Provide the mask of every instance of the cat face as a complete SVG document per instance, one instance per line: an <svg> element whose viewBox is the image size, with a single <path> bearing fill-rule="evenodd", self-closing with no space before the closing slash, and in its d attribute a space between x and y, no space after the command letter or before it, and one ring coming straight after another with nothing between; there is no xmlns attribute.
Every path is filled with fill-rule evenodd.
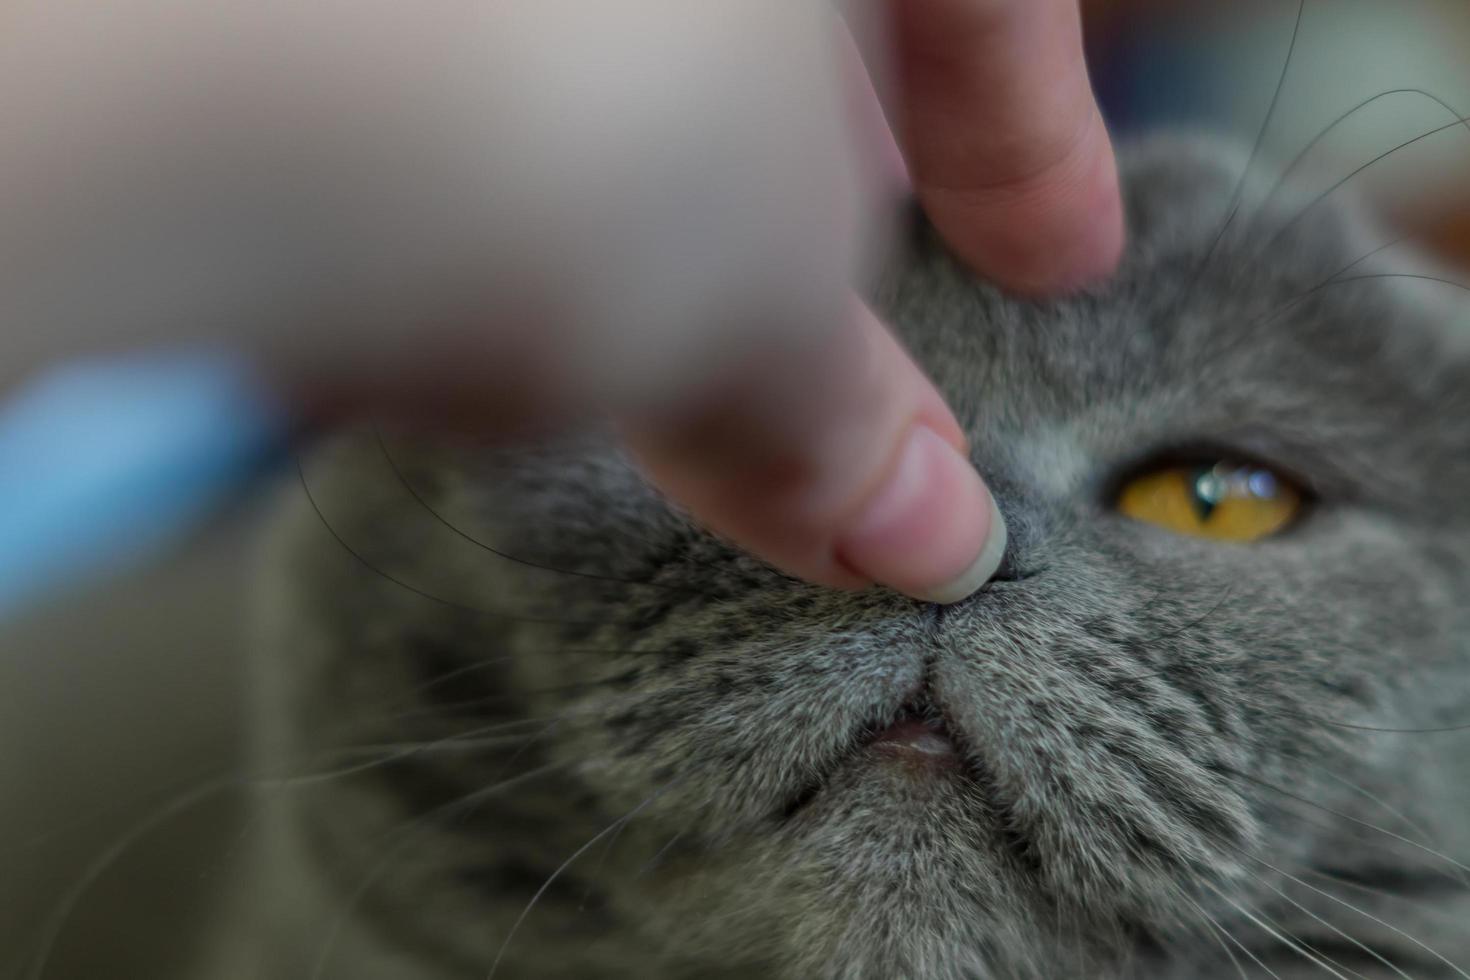
<svg viewBox="0 0 1470 980"><path fill-rule="evenodd" d="M1460 884L1429 843L1461 830L1453 735L1401 732L1469 723L1470 391L1454 333L1393 280L1351 263L1380 243L1329 208L1236 196L1240 167L1208 147L1170 140L1123 154L1131 249L1115 282L1090 295L1046 304L1019 303L974 280L920 227L876 303L951 401L1012 533L1005 565L988 588L952 607L926 605L881 591L839 593L794 582L702 533L650 491L618 451L598 444L516 455L414 450L387 439L391 486L402 521L360 501L323 512L376 563L454 608L374 578L313 578L308 604L336 636L305 684L309 733L325 717L406 733L340 689L416 691L418 736L493 726L518 737L493 763L411 759L355 803L411 796L431 774L463 793L541 765L550 773L478 805L394 881L459 897L420 932L485 963L448 922L491 922L476 934L524 975L550 975L558 929L595 933L607 972L724 968L810 977L1180 976L1235 975L1226 955L1306 962L1255 924L1263 920L1356 970L1379 968L1365 951L1433 967L1423 922L1397 934L1346 913L1341 880L1431 894L1457 903ZM1252 541L1208 535L1197 477L1244 472L1291 510ZM1119 508L1120 496L1162 472L1193 499L1202 533ZM351 825L325 804L307 819L329 838ZM552 882L507 943L518 914L546 880Z"/></svg>

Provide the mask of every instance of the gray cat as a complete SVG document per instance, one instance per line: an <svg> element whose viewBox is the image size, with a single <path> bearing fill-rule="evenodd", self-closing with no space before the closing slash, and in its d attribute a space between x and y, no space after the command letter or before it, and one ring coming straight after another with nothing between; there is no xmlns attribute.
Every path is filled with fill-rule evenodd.
<svg viewBox="0 0 1470 980"><path fill-rule="evenodd" d="M511 454L369 432L342 439L309 463L272 559L260 717L265 834L259 890L229 916L236 941L215 973L252 978L958 978L1470 977L1470 871L1450 857L1470 849L1470 702L1470 349L1420 292L1355 262L1380 243L1331 204L1241 196L1241 162L1206 145L1170 139L1123 153L1131 248L1117 280L1093 294L1045 305L1017 302L969 276L919 222L877 303L954 405L1012 533L1004 566L984 591L952 607L924 605L879 590L848 594L798 584L703 533L651 491L608 441Z"/></svg>

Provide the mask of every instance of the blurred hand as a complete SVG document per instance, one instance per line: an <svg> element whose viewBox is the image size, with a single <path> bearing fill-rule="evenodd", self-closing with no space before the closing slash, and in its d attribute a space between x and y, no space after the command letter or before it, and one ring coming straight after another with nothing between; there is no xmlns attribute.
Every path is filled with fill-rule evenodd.
<svg viewBox="0 0 1470 980"><path fill-rule="evenodd" d="M854 294L878 251L893 185L864 79L841 22L826 5L788 0L528 0L247 4L177 0L36 0L8 8L0 53L0 303L12 331L0 350L0 391L65 356L188 343L240 351L304 418L383 411L510 436L603 413L616 419L654 480L710 527L798 577L840 587L879 582L920 598L954 602L986 582L1000 561L1005 531L944 400ZM1076 0L873 0L851 24L897 134L914 190L940 232L977 271L1014 290L1036 293L1079 287L1111 271L1124 235L1111 148L1085 77Z"/></svg>

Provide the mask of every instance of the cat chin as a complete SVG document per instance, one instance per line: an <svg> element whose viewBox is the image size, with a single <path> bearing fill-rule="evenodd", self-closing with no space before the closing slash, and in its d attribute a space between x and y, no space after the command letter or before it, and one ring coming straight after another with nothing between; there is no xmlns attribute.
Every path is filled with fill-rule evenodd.
<svg viewBox="0 0 1470 980"><path fill-rule="evenodd" d="M728 842L720 857L700 865L695 889L680 887L667 921L679 923L678 951L699 960L743 961L759 949L764 977L914 977L977 980L1015 976L1113 976L1112 967L1126 957L1130 941L1141 934L1166 935L1174 930L1176 916L1164 909L1141 907L1122 893L1067 897L1056 894L1009 831L983 780L932 729L901 722L846 758L773 833ZM1057 950L1058 937L1065 933L1075 949ZM709 902L689 904L690 891Z"/></svg>
<svg viewBox="0 0 1470 980"><path fill-rule="evenodd" d="M770 975L811 978L845 976L987 977L1001 975L997 965L1008 961L1008 951L1025 949L1034 915L1016 885L1015 868L1008 868L1003 835L979 785L968 775L958 755L928 727L901 722L846 757L775 831L750 837L726 851L723 863L706 867L714 907L695 915L681 907L682 943L700 958L715 952L744 959L756 946L770 956ZM718 923L718 929L702 930L703 922Z"/></svg>
<svg viewBox="0 0 1470 980"><path fill-rule="evenodd" d="M779 837L796 861L854 881L898 875L924 877L949 871L977 872L981 878L994 879L999 869L992 866L1004 852L1004 840L996 825L996 814L979 784L970 776L957 754L911 743L877 742L851 756L784 822ZM928 732L914 740L934 738Z"/></svg>
<svg viewBox="0 0 1470 980"><path fill-rule="evenodd" d="M1075 951L1098 972L1142 935L1166 942L1182 928L1179 902L1159 902L1157 896L1191 894L1193 871L1155 867L1101 849L1049 855L1015 833L988 777L938 725L902 720L850 755L792 812L769 842L753 845L731 900L747 907L777 910L760 928L786 937L814 971L791 975L824 976L837 964L870 956L882 966L831 975L1009 976L1024 968L1036 949L1054 947L1058 935L1086 921L1092 939ZM1089 875L1078 870L1102 863L1113 863L1115 875ZM825 942L818 934L844 936L841 943Z"/></svg>

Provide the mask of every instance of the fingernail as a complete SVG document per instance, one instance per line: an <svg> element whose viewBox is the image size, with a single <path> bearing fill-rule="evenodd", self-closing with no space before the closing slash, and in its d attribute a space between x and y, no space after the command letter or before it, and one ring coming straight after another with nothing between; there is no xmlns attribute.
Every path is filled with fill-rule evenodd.
<svg viewBox="0 0 1470 980"><path fill-rule="evenodd" d="M990 493L968 459L930 428L918 425L910 433L889 474L841 538L837 550L838 559L862 576L920 600L949 604L973 594L992 577L1002 561L1007 541L1005 525Z"/></svg>

